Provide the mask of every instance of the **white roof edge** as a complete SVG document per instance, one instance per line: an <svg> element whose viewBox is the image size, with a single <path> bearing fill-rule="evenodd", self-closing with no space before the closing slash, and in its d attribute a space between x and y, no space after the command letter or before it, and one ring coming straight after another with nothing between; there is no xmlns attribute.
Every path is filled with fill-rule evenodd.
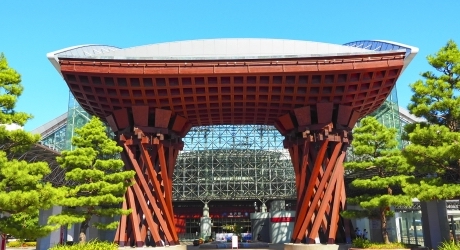
<svg viewBox="0 0 460 250"><path fill-rule="evenodd" d="M67 118L68 112L64 112L66 113L62 114L59 116L38 127L29 132L31 132L31 133L43 135L42 133L64 121L68 119Z"/></svg>
<svg viewBox="0 0 460 250"><path fill-rule="evenodd" d="M59 60L57 56L56 57L57 54L72 50L84 47L93 46L106 46L115 47L110 45L94 44L82 44L84 45L80 45L72 46L61 49L47 53L46 55L48 59L58 72L62 75L60 68Z"/></svg>
<svg viewBox="0 0 460 250"><path fill-rule="evenodd" d="M404 66L401 72L401 74L403 73L406 68L417 54L418 54L419 50L419 48L405 44L391 41L385 40L373 40L379 42L383 42L396 45L399 46L409 48L411 51L409 55L405 58L404 62Z"/></svg>
<svg viewBox="0 0 460 250"><path fill-rule="evenodd" d="M60 75L62 76L61 70L58 58L51 52L52 53L47 53L47 57L48 59L56 70L57 70Z"/></svg>
<svg viewBox="0 0 460 250"><path fill-rule="evenodd" d="M164 42L137 46L125 48L120 48L109 45L88 44L73 46L47 53L47 57L55 68L62 76L59 58L63 57L72 58L98 59L163 60L228 60L251 59L271 59L294 58L322 57L355 55L384 54L394 52L399 50L393 50L377 51L353 47L340 44L302 40L271 38L217 38L215 39L200 39ZM404 60L403 71L419 50L415 47L389 41L381 40L366 40L368 41L383 42L405 47L404 52L408 48L412 51ZM86 51L85 47L89 47Z"/></svg>
<svg viewBox="0 0 460 250"><path fill-rule="evenodd" d="M79 48L83 47L92 46L100 46L100 44L84 44L80 45L72 46L61 49L51 52L47 53L47 56L58 54L63 52Z"/></svg>
<svg viewBox="0 0 460 250"><path fill-rule="evenodd" d="M298 42L315 43L326 44L344 46L341 44L316 41L305 40L295 39L273 38L268 38L246 37L232 38L228 38L222 37L224 38L211 38L193 39L179 40L149 44L142 45L130 47L125 49L128 49L147 46L154 45L170 44L181 43L193 42L208 41L220 41L239 40L254 40L275 41L287 41Z"/></svg>
<svg viewBox="0 0 460 250"><path fill-rule="evenodd" d="M340 44L302 40L282 39L260 38L219 38L217 39L201 39L156 43L137 46L109 51L91 55L87 54L81 55L69 53L67 54L60 54L64 57L75 58L111 59L152 60L206 60L215 59L220 60L243 59L258 59L262 58L266 59L312 57L337 56L351 55L383 54L391 52L389 51L372 51L365 49L347 46ZM82 45L65 49L50 53L49 58L53 59L52 63L58 61L58 57L62 57L55 54L71 49L75 50L86 45ZM106 45L95 45L98 46L108 46Z"/></svg>
<svg viewBox="0 0 460 250"><path fill-rule="evenodd" d="M178 40L174 41L162 42L157 43L140 45L126 48L123 49L131 49L148 46L153 45L175 44L180 43L194 42L207 41L214 41L235 40L264 40L269 41L267 40L278 41L283 41L302 42L319 43L323 44L340 45L342 44L340 44L330 43L305 40L293 39L273 38L258 38L252 37L254 38L248 37L245 38L243 37L239 38L210 38L194 39Z"/></svg>
<svg viewBox="0 0 460 250"><path fill-rule="evenodd" d="M68 47L62 49L47 53L46 55L48 59L60 74L62 75L61 72L60 67L59 60L56 55L57 54L74 49L82 47L91 45L92 44L89 44L85 45L80 45Z"/></svg>
<svg viewBox="0 0 460 250"><path fill-rule="evenodd" d="M425 122L426 120L426 119L419 117L416 116L412 114L406 109L400 106L398 110L401 117L401 114L405 119L413 123L416 122Z"/></svg>

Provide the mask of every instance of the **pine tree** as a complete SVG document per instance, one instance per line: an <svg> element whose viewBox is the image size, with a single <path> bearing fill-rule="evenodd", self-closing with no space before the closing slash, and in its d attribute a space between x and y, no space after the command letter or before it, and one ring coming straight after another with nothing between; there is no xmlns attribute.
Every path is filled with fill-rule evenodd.
<svg viewBox="0 0 460 250"><path fill-rule="evenodd" d="M407 159L408 163L414 165L419 176L421 176L416 183L407 186L404 190L409 194L423 201L451 199L460 197L460 144L460 100L458 96L460 89L460 51L456 43L451 40L435 54L427 57L428 63L438 72L427 71L421 74L422 78L409 86L414 93L408 108L411 113L418 117L426 118L427 123L413 124L405 127L406 134L405 139L411 143L404 149L403 154Z"/></svg>
<svg viewBox="0 0 460 250"><path fill-rule="evenodd" d="M389 243L387 227L387 217L392 216L391 206L412 205L411 197L401 193L401 188L410 177L409 175L412 171L412 167L406 163L400 152L397 148L396 129L392 128L388 128L378 122L376 118L372 117L366 117L360 121L359 126L353 130L352 152L354 156L354 161L347 162L343 165L347 171L356 177L351 183L352 196L347 198L347 203L352 204L359 205L360 210L347 210L341 213L343 217L350 218L356 218L365 217L377 219L381 222L381 232L384 243Z"/></svg>
<svg viewBox="0 0 460 250"><path fill-rule="evenodd" d="M7 234L10 234L20 238L34 238L43 236L52 231L56 227L49 225L40 226L38 223L38 211L41 209L49 209L59 198L58 190L49 183L43 181L43 177L52 172L46 162L38 162L30 163L26 161L14 159L14 157L22 154L40 140L40 136L31 134L20 129L12 130L8 130L5 125L17 125L22 126L32 117L28 113L14 111L16 103L23 90L20 74L10 67L4 55L0 53L0 109L0 160L0 213L4 213L5 216L0 219L0 231L3 237Z"/></svg>
<svg viewBox="0 0 460 250"><path fill-rule="evenodd" d="M63 151L60 157L57 157L57 162L66 170L65 179L76 184L63 187L67 196L58 203L66 208L60 215L52 216L49 221L62 225L67 225L80 224L80 243L86 243L86 232L90 225L90 221L93 216L111 217L124 214L129 214L131 211L121 209L121 204L123 201L126 190L132 183L134 176L134 171L123 171L124 164L122 160L115 158L123 150L112 140L108 136L104 125L98 118L94 117L80 129L75 129L75 135L72 139L72 145L77 148L72 151ZM93 226L100 229L115 229L119 222L113 222L108 224L96 223Z"/></svg>
<svg viewBox="0 0 460 250"><path fill-rule="evenodd" d="M47 225L43 226L39 224L39 209L34 211L24 212L13 214L6 220L0 222L2 228L7 231L17 239L22 242L29 240L35 240L36 238L43 237L50 233L50 231L57 228L57 226L49 226Z"/></svg>

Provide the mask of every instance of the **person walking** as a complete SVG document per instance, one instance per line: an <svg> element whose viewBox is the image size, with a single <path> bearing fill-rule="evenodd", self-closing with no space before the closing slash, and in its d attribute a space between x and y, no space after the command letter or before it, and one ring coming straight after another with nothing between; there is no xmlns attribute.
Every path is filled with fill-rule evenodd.
<svg viewBox="0 0 460 250"><path fill-rule="evenodd" d="M360 238L362 238L362 231L357 227L355 230L355 234L357 239Z"/></svg>

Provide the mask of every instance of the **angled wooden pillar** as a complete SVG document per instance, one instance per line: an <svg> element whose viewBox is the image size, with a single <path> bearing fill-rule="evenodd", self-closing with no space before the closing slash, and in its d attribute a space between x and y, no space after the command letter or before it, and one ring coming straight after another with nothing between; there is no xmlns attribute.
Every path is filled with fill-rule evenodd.
<svg viewBox="0 0 460 250"><path fill-rule="evenodd" d="M129 244L138 247L144 246L149 230L151 238L156 246L162 246L162 240L168 245L179 245L179 240L175 226L172 205L172 178L175 164L178 153L183 147L182 139L191 127L185 118L173 115L171 111L158 109L151 110L146 106L138 106L127 109L116 110L106 119L116 134L119 143L124 149L121 156L125 164L125 168L137 172L133 180L134 185L128 188L123 207L133 210L130 215L122 217L114 240L122 246Z"/></svg>
<svg viewBox="0 0 460 250"><path fill-rule="evenodd" d="M315 106L307 106L295 109L293 113L283 115L275 122L275 126L285 138L284 147L289 150L295 173L297 196L297 204L296 219L291 240L292 243L315 243L315 239L322 235L322 240L334 245L339 230L343 231L343 227L340 213L345 207L346 197L345 193L343 161L346 155L346 149L350 142L350 132L360 115L349 107L330 103L319 103ZM344 236L347 232L340 232Z"/></svg>

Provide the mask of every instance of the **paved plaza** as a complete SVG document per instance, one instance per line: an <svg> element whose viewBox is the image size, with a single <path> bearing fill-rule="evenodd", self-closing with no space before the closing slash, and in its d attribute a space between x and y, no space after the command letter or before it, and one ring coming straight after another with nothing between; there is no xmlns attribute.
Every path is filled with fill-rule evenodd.
<svg viewBox="0 0 460 250"><path fill-rule="evenodd" d="M267 249L276 250L283 250L284 248L284 244L269 244L269 248L265 248ZM180 244L187 245L187 250L198 250L200 249L199 246L193 246L192 242L183 242ZM11 248L7 247L6 250L19 250L17 249L26 250L34 250L37 248L33 247L29 247L15 248ZM152 248L158 249L162 247L139 247L139 249L145 249ZM136 248L128 247L121 247L118 249L134 249ZM165 247L163 247L167 249L171 247ZM264 249L258 248L258 250L262 250ZM250 249L244 249L247 250L252 250ZM172 250L173 248L172 246L171 249Z"/></svg>

